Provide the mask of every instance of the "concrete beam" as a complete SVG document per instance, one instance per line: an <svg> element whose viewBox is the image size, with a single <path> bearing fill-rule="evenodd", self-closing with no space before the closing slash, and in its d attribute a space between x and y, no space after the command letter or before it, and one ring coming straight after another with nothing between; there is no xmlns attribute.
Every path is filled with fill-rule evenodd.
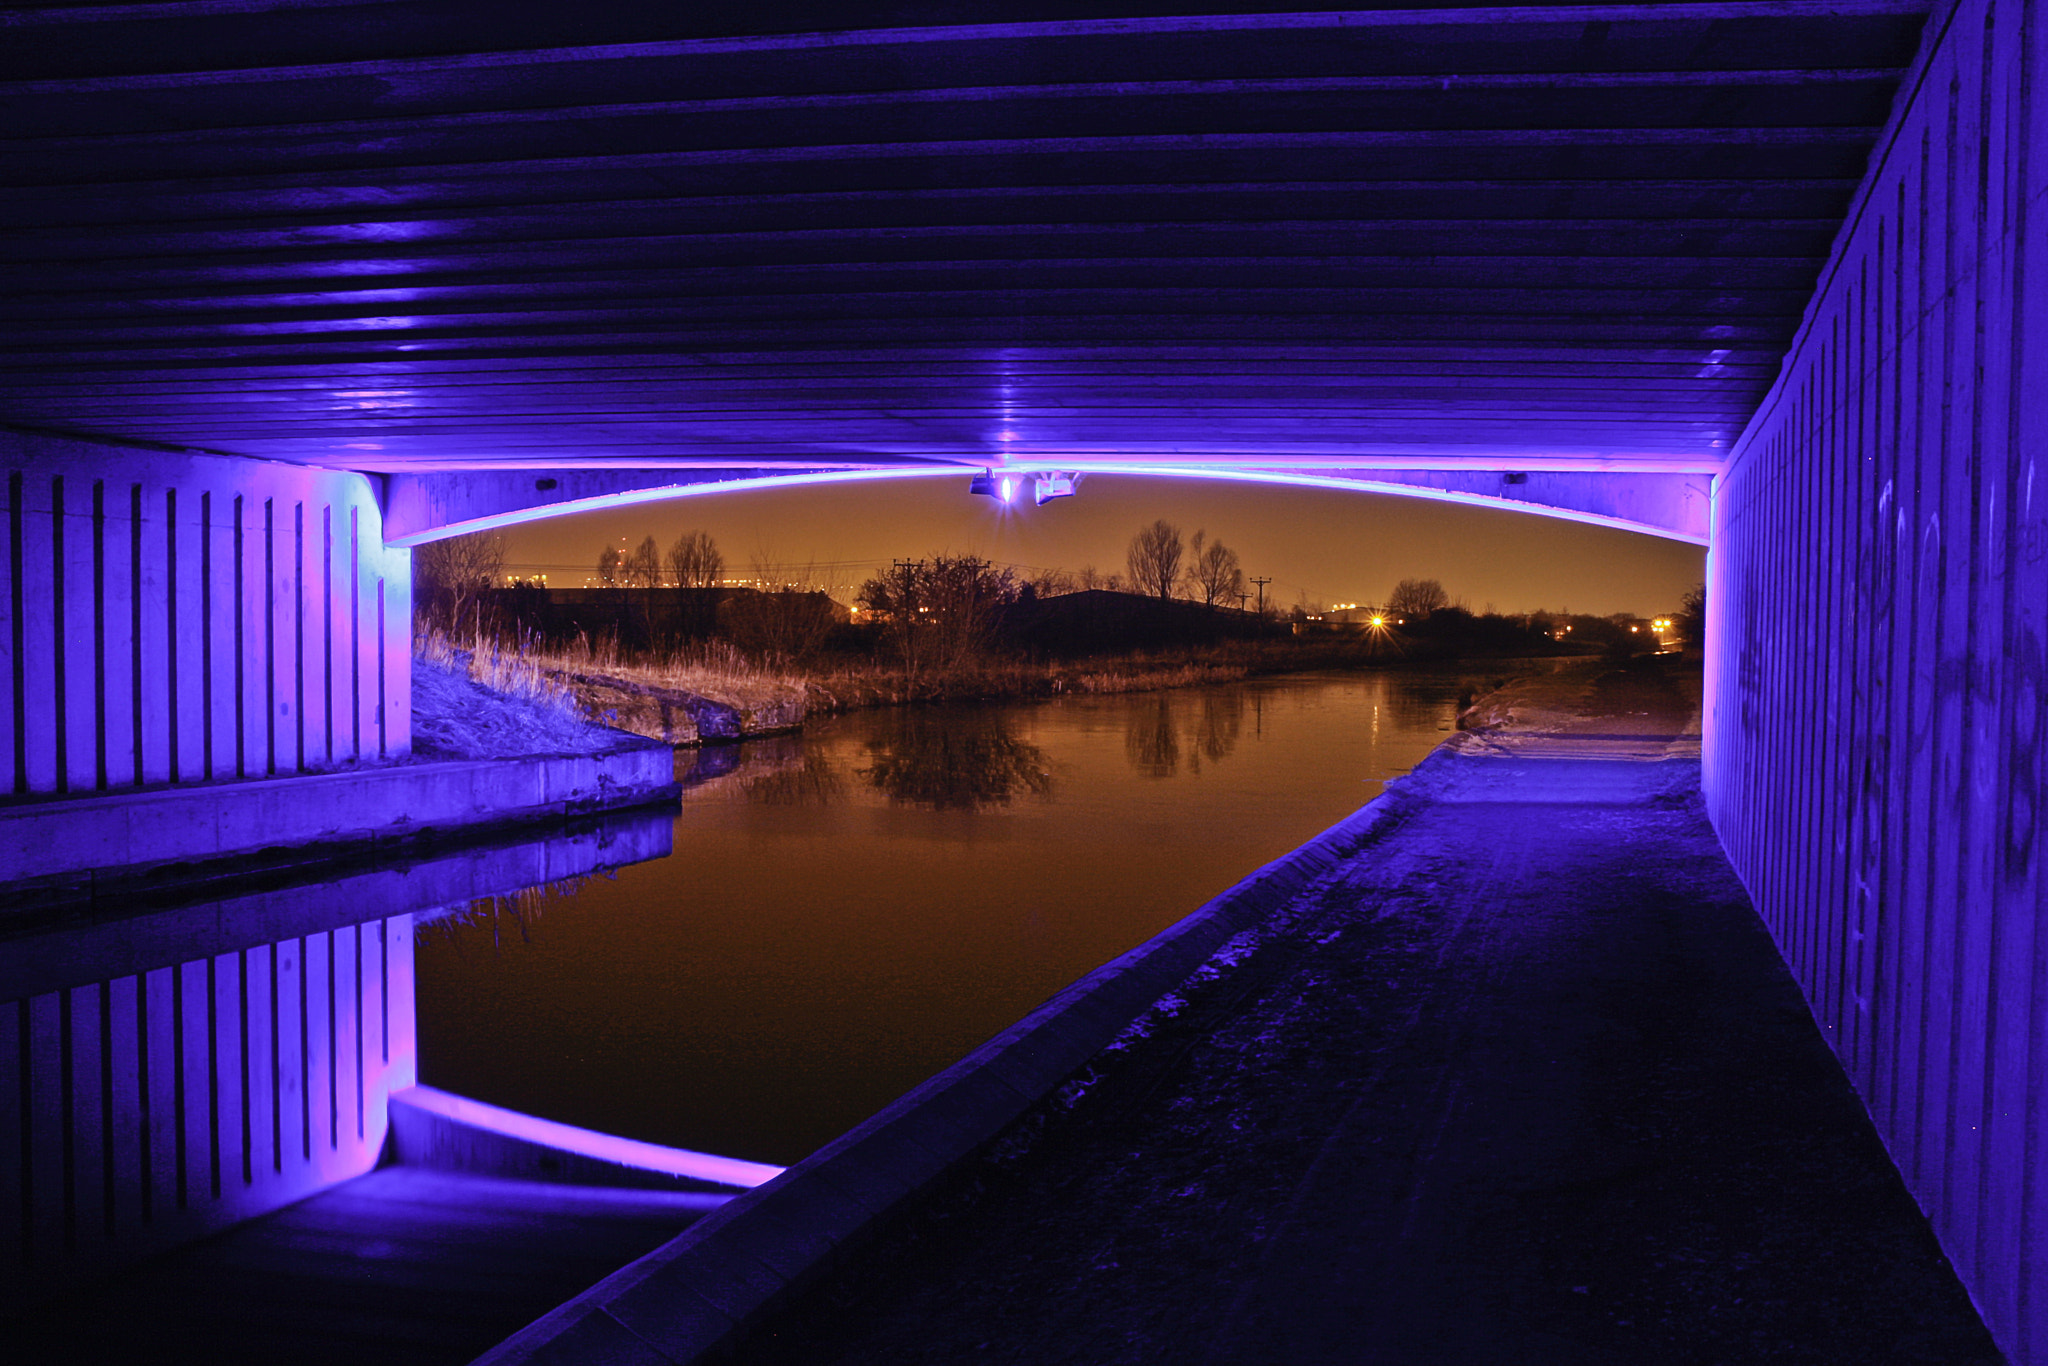
<svg viewBox="0 0 2048 1366"><path fill-rule="evenodd" d="M1159 477L1222 479L1418 497L1574 520L1704 545L1707 541L1710 472L1638 470L1519 470L1500 468L1491 459L1466 467L1408 468L1345 468L1278 466L1242 460L1130 461L1095 455L1062 462L991 462L991 466L1024 474L1053 469ZM470 469L388 475L384 530L391 545L408 547L449 536L621 505L797 485L803 483L967 476L981 462L936 462L871 468L800 466L733 468L550 469Z"/></svg>

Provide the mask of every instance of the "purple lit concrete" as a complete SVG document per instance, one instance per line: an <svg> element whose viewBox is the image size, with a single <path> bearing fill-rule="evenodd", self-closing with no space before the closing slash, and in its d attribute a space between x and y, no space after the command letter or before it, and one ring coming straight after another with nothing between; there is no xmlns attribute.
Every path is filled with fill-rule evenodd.
<svg viewBox="0 0 2048 1366"><path fill-rule="evenodd" d="M2043 19L2037 2L1850 0L1249 15L746 34L720 9L680 7L658 34L631 7L511 6L480 27L429 4L26 9L8 31L0 418L13 425L246 456L235 460L5 433L0 738L18 797L297 772L321 759L405 752L408 580L406 542L599 502L786 474L1122 468L1264 475L1522 504L1694 539L1711 522L1705 788L1715 826L1898 1162L2004 1347L2021 1362L2048 1358L2048 979L2040 937L2048 515L2037 483L2048 409ZM815 1245L853 1197L822 1181L785 1236ZM696 1296L719 1314L745 1297L700 1260ZM965 1124L929 1107L928 1149ZM735 1202L765 1204L800 1171ZM1719 468L1705 515L1696 480Z"/></svg>
<svg viewBox="0 0 2048 1366"><path fill-rule="evenodd" d="M1712 820L1897 1163L2002 1345L2018 1362L2048 1362L2048 987L2041 818L2048 791L2041 730L2048 672L2048 491L2041 482L2048 413L2047 105L2031 93L2048 72L2048 30L2036 8L1966 0L1929 29L1934 43L1874 161L1781 377L1716 482L1704 781Z"/></svg>
<svg viewBox="0 0 2048 1366"><path fill-rule="evenodd" d="M602 1189L439 1172L386 1166L187 1247L47 1309L8 1321L10 1360L74 1363L184 1363L322 1366L374 1360L380 1366L455 1366L605 1272L661 1243L731 1197L711 1192Z"/></svg>
<svg viewBox="0 0 2048 1366"><path fill-rule="evenodd" d="M563 1166L572 1167L574 1179L583 1184L604 1184L608 1169L624 1169L736 1189L752 1189L783 1173L782 1167L644 1142L544 1119L420 1085L391 1097L397 1158L413 1166L561 1180L570 1178Z"/></svg>
<svg viewBox="0 0 2048 1366"><path fill-rule="evenodd" d="M392 1094L411 1095L416 1069L412 964L416 927L449 908L667 853L673 813L656 809L520 832L522 839L417 857L404 865L301 871L318 881L280 885L166 906L176 887L131 883L99 903L60 906L30 930L10 923L0 967L0 1057L10 1069L0 1100L0 1207L10 1211L0 1250L0 1307L12 1308L94 1279L350 1179L388 1155ZM707 1168L729 1178L774 1171L706 1157ZM319 1257L299 1257L300 1270L317 1274ZM458 1097L441 1097L445 1109L467 1107Z"/></svg>
<svg viewBox="0 0 2048 1366"><path fill-rule="evenodd" d="M227 885L203 876L184 882L159 873L80 883L65 879L43 889L12 885L0 929L7 936L0 960L0 1003L145 972L160 966L261 948L283 938L331 932L359 922L366 907L387 915L429 912L668 855L673 846L674 808L659 802L562 821L537 822L461 832L456 839L405 848L401 862L389 859L390 845L344 846L338 859L265 867L254 888L248 885L249 860L232 860ZM187 864L173 872L189 875L204 870Z"/></svg>
<svg viewBox="0 0 2048 1366"><path fill-rule="evenodd" d="M572 815L671 796L677 790L670 747L629 741L612 753L505 760L422 763L342 772L119 793L0 806L0 884L50 879L85 881L96 875L130 877L157 865L218 863L244 854L275 860L297 850L299 862L333 855L346 849L466 826Z"/></svg>
<svg viewBox="0 0 2048 1366"><path fill-rule="evenodd" d="M15 795L107 792L144 785L293 774L352 760L397 757L410 750L410 554L384 544L379 500L369 478L265 461L146 450L0 430L0 475L5 481L0 529L0 758L12 776L5 789Z"/></svg>
<svg viewBox="0 0 2048 1366"><path fill-rule="evenodd" d="M1769 384L1932 1L1765 5L1720 3L1343 11L852 28L828 6L746 12L524 7L475 26L444 5L323 4L308 10L30 11L10 29L9 256L0 263L0 315L32 345L0 358L0 412L12 421L391 475L477 468L798 467L1156 461L1540 470L1591 459L1694 473L1722 458Z"/></svg>
<svg viewBox="0 0 2048 1366"><path fill-rule="evenodd" d="M19 1234L0 1241L0 1306L9 1310L295 1201L373 1168L385 1143L387 1095L415 1081L412 916L399 914L25 997L0 1013L0 1057L26 1060L26 1073L0 1090L0 1188L19 1212Z"/></svg>

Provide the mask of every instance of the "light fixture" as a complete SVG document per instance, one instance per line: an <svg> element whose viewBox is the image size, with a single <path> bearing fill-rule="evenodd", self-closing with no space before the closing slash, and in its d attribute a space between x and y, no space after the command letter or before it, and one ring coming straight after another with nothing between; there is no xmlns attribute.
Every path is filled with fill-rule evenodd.
<svg viewBox="0 0 2048 1366"><path fill-rule="evenodd" d="M1013 503L1020 491L1024 478L1030 477L1036 502L1041 505L1053 499L1074 496L1082 475L1074 472L1049 472L1026 476L1006 473L999 475L991 470L985 470L972 476L969 489L971 494L993 498L1005 504Z"/></svg>
<svg viewBox="0 0 2048 1366"><path fill-rule="evenodd" d="M1046 472L1036 476L1034 482L1035 499L1037 504L1042 505L1053 499L1074 496L1081 478L1078 473L1066 472Z"/></svg>

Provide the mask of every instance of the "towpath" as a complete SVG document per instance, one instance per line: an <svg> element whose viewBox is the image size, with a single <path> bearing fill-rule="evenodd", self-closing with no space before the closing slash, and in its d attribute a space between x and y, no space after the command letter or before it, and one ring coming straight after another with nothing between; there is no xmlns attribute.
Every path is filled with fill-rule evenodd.
<svg viewBox="0 0 2048 1366"><path fill-rule="evenodd" d="M750 1336L739 1357L753 1366L843 1363L1494 1363L1644 1366L1655 1363L1999 1361L1726 862L1702 812L1686 688L1649 665L1588 681L1576 696L1522 698L1521 715L1550 729L1468 739L1409 778L1408 814L1262 929L1243 935L1054 1098Z"/></svg>

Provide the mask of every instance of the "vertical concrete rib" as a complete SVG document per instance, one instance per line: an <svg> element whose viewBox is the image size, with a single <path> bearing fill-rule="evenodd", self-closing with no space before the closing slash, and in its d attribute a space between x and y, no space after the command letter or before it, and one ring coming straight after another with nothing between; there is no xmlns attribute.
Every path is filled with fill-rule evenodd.
<svg viewBox="0 0 2048 1366"><path fill-rule="evenodd" d="M145 593L145 526L143 510L144 487L139 482L132 485L129 515L128 586L130 612L128 678L129 683L130 751L132 759L132 782L138 786L149 780L146 753L148 731L145 718L145 691L153 697L158 689L144 687L145 623L151 616L151 605Z"/></svg>
<svg viewBox="0 0 2048 1366"><path fill-rule="evenodd" d="M92 489L91 527L91 595L92 611L91 644L93 667L94 714L93 719L94 789L104 791L108 785L107 630L108 582L106 554L105 480L95 480Z"/></svg>
<svg viewBox="0 0 2048 1366"><path fill-rule="evenodd" d="M82 441L0 432L0 469L7 474L0 532L0 753L8 791L24 795L303 771L341 756L409 750L409 552L384 548L377 499L363 476L240 460L120 450Z"/></svg>
<svg viewBox="0 0 2048 1366"><path fill-rule="evenodd" d="M1713 572L1713 716L1705 768L1714 822L1907 1178L2002 1344L2021 1361L2048 1353L2041 1242L2048 1236L2048 976L2038 930L2043 909L2036 817L2048 792L2039 743L2048 647L2048 499L2037 494L2040 432L2048 431L2048 380L2026 328L2040 325L2045 240L2034 209L2047 191L2032 143L2048 133L2032 93L2048 59L2037 5L1966 0L1930 24L1927 44L1781 375L1717 482ZM1778 604L1795 620L1743 621Z"/></svg>
<svg viewBox="0 0 2048 1366"><path fill-rule="evenodd" d="M8 703L0 717L0 732L11 767L10 791L18 795L30 792L26 746L27 729L26 718L27 688L25 676L25 569L23 551L23 521L25 514L24 476L18 471L10 471L6 483L7 499L4 526L8 589L0 605L8 613L4 631L0 631L0 677L8 691Z"/></svg>

